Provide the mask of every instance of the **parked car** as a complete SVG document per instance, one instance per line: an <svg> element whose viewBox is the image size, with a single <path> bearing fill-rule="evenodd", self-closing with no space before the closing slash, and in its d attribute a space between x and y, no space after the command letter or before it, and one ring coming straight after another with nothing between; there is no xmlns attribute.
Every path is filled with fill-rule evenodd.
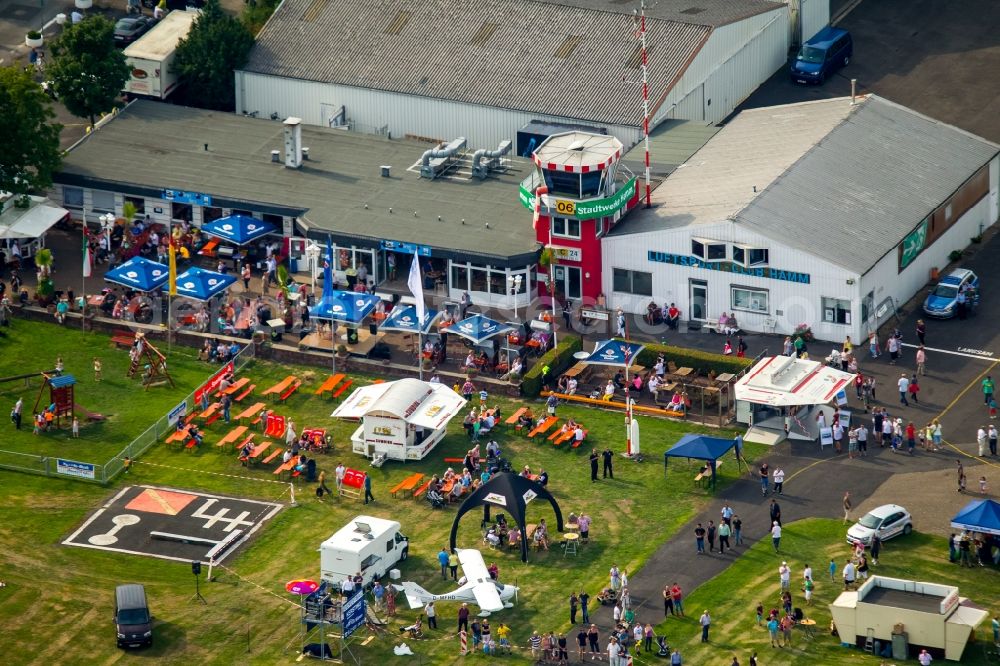
<svg viewBox="0 0 1000 666"><path fill-rule="evenodd" d="M853 53L853 43L850 33L842 29L828 26L803 44L790 70L792 80L797 83L808 84L813 83L822 85L828 77L835 73L839 68L848 65Z"/></svg>
<svg viewBox="0 0 1000 666"><path fill-rule="evenodd" d="M928 316L938 318L950 318L957 315L957 298L960 290L966 290L967 309L970 313L975 307L979 298L979 278L973 271L966 269L956 269L940 279L937 285L928 294L923 304L923 310Z"/></svg>
<svg viewBox="0 0 1000 666"><path fill-rule="evenodd" d="M846 541L851 544L857 541L869 546L873 537L876 533L883 542L900 534L909 535L912 530L912 518L907 510L899 505L887 504L878 507L869 512L847 531Z"/></svg>
<svg viewBox="0 0 1000 666"><path fill-rule="evenodd" d="M152 617L150 613L144 587L139 584L125 584L117 587L115 593L115 614L114 619L117 637L118 648L149 646L153 645Z"/></svg>
<svg viewBox="0 0 1000 666"><path fill-rule="evenodd" d="M157 21L153 18L148 16L136 16L134 17L126 17L118 20L115 26L114 33L114 39L116 46L122 47L131 44L153 27Z"/></svg>

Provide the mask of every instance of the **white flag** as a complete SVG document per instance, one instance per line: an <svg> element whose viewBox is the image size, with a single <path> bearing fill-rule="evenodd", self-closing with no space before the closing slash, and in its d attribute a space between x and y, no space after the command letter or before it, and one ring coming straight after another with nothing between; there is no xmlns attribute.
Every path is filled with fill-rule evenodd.
<svg viewBox="0 0 1000 666"><path fill-rule="evenodd" d="M407 285L413 295L416 302L415 306L418 320L418 327L421 331L423 327L423 320L425 316L425 309L423 289L423 284L421 275L418 252L415 250L408 277Z"/></svg>

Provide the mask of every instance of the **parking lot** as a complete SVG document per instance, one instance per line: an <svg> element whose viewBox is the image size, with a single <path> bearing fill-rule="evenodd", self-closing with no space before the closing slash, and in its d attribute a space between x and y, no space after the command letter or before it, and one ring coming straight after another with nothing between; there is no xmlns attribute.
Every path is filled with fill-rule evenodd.
<svg viewBox="0 0 1000 666"><path fill-rule="evenodd" d="M851 64L821 86L799 86L791 83L786 67L775 74L740 107L752 108L850 95L850 78L857 79L858 93L873 92L893 101L996 142L1000 142L1000 55L1000 4L992 0L969 0L959 3L930 0L863 0L837 25L851 32L854 40L854 55ZM837 14L837 3L832 3L831 14Z"/></svg>

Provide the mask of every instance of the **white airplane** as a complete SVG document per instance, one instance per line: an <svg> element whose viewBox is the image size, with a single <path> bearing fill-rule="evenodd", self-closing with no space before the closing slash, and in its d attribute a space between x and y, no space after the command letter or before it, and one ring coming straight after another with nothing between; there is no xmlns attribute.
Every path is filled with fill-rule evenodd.
<svg viewBox="0 0 1000 666"><path fill-rule="evenodd" d="M481 553L474 549L458 549L457 552L466 582L456 590L445 594L432 594L413 582L403 582L402 587L411 609L422 608L428 601L456 601L476 604L481 610L480 616L487 616L492 612L514 607L510 600L516 596L519 588L494 581L490 576Z"/></svg>

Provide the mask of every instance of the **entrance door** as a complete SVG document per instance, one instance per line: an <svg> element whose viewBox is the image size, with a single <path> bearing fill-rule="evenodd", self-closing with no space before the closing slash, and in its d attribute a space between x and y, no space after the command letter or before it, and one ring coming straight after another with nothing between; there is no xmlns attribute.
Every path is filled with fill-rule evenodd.
<svg viewBox="0 0 1000 666"><path fill-rule="evenodd" d="M691 279L689 283L690 298L689 319L700 321L707 321L708 317L707 304L707 282L700 280L695 280Z"/></svg>
<svg viewBox="0 0 1000 666"><path fill-rule="evenodd" d="M582 296L582 289L581 270L579 267L555 265L554 272L557 293L561 292L566 298L573 299L580 299Z"/></svg>

